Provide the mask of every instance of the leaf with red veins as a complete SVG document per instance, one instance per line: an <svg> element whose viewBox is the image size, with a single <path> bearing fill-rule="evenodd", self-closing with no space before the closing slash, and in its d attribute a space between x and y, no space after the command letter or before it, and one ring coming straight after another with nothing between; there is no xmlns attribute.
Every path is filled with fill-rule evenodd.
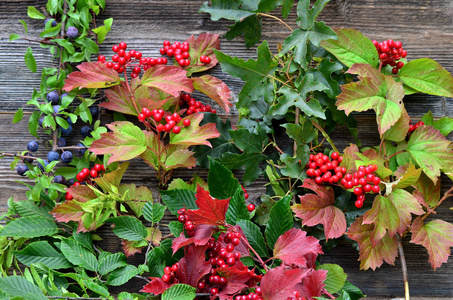
<svg viewBox="0 0 453 300"><path fill-rule="evenodd" d="M191 65L185 69L188 71L187 76L191 76L193 73L200 72L207 70L215 66L218 62L214 53L213 50L214 49L220 50L220 42L218 34L203 33L196 38L192 35L189 39L185 40L190 43L189 44L190 49L189 50L190 58ZM211 58L211 62L208 64L200 63L199 59L201 55L207 56Z"/></svg>
<svg viewBox="0 0 453 300"><path fill-rule="evenodd" d="M105 125L113 132L102 133L100 139L94 141L89 149L91 151L98 155L105 154L112 154L109 159L108 164L118 161L123 161L132 159L143 153L147 149L147 145L144 132L141 129L130 122L126 121L118 121Z"/></svg>
<svg viewBox="0 0 453 300"><path fill-rule="evenodd" d="M310 269L303 269L297 268L293 269L282 266L280 266L270 270L263 276L260 284L262 295L263 300L280 300L285 299L288 297L294 297L294 292L296 285L300 283L303 278L309 273Z"/></svg>
<svg viewBox="0 0 453 300"><path fill-rule="evenodd" d="M335 196L332 188L317 184L313 179L305 179L302 187L309 189L317 194L306 194L302 196L299 196L301 203L293 206L291 208L298 218L302 219L303 226L314 226L318 224L323 224L325 235L327 240L330 238L337 238L343 235L346 230L346 219L344 213L338 208L334 206L335 202Z"/></svg>
<svg viewBox="0 0 453 300"><path fill-rule="evenodd" d="M416 183L413 184L413 187L421 194L419 194L424 200L429 207L434 207L438 203L440 199L441 186L441 182L440 178L435 184L425 173L422 173L418 179Z"/></svg>
<svg viewBox="0 0 453 300"><path fill-rule="evenodd" d="M327 276L327 270L312 270L302 279L302 283L300 283L296 286L295 290L299 291L301 297L305 297L307 299L312 299L315 297L320 297L323 292L327 291L324 289L325 285L324 281L326 280Z"/></svg>
<svg viewBox="0 0 453 300"><path fill-rule="evenodd" d="M209 191L204 190L199 184L197 187L197 192L195 195L196 199L195 203L199 209L195 210L187 210L186 215L189 216L190 220L199 225L203 224L210 225L221 225L225 224L225 218L229 203L230 199L219 200L214 198L210 196Z"/></svg>
<svg viewBox="0 0 453 300"><path fill-rule="evenodd" d="M73 72L69 74L67 79L65 80L65 84L62 90L68 91L68 92L76 88L104 88L118 85L122 82L117 71L107 68L106 64L98 62L85 62L77 66L80 71Z"/></svg>
<svg viewBox="0 0 453 300"><path fill-rule="evenodd" d="M138 253L141 253L142 249L145 246L140 245L138 248L137 245L140 242L125 240L126 239L122 239L121 245L122 243L122 248L126 256L129 257L134 255Z"/></svg>
<svg viewBox="0 0 453 300"><path fill-rule="evenodd" d="M202 246L206 245L214 232L217 228L217 226L201 224L195 227L195 236L186 238L183 231L180 236L174 239L172 244L173 254L181 248L190 244L194 244L198 246Z"/></svg>
<svg viewBox="0 0 453 300"><path fill-rule="evenodd" d="M198 282L207 274L208 274L212 267L208 261L205 261L206 255L207 245L202 246L198 246L191 244L184 249L184 256L179 262L179 269L175 272L181 283L184 283L196 287Z"/></svg>
<svg viewBox="0 0 453 300"><path fill-rule="evenodd" d="M163 150L165 146L161 139L152 131L143 131L145 137L145 141L146 149L140 156L146 163L155 169L158 169L158 166L162 164L159 159L159 152L163 157L165 155L165 151Z"/></svg>
<svg viewBox="0 0 453 300"><path fill-rule="evenodd" d="M241 263L238 267L221 267L216 269L218 275L227 279L227 285L222 288L222 294L229 295L233 295L241 291L245 288L252 287L255 283L260 281L261 277L255 274L254 270L250 270Z"/></svg>
<svg viewBox="0 0 453 300"><path fill-rule="evenodd" d="M375 224L363 224L363 216L360 216L349 228L347 233L348 237L358 242L359 248L359 253L360 269L365 270L370 268L374 270L382 265L383 261L385 261L389 264L394 265L395 258L398 254L398 247L396 237L391 237L387 234L373 245L371 241L371 236L374 230Z"/></svg>
<svg viewBox="0 0 453 300"><path fill-rule="evenodd" d="M422 207L414 196L408 192L402 189L394 189L387 197L393 204L397 210L399 217L400 222L397 231L399 234L403 234L404 232L410 225L412 218L411 214L420 215L424 214L425 212Z"/></svg>
<svg viewBox="0 0 453 300"><path fill-rule="evenodd" d="M192 79L186 77L187 72L179 67L175 66L161 65L156 65L145 72L141 79L141 84L144 86L153 87L158 89L162 91L175 97L179 96L180 92L183 91L189 93L193 93L193 86Z"/></svg>
<svg viewBox="0 0 453 300"><path fill-rule="evenodd" d="M340 165L341 167L345 167L347 169L347 173L352 174L357 171L357 168L355 164L355 161L360 159L357 154L358 153L360 152L356 144L350 144L344 151L343 160Z"/></svg>
<svg viewBox="0 0 453 300"><path fill-rule="evenodd" d="M204 125L200 127L199 125L203 118L204 118L204 114L200 113L195 113L184 118L190 120L190 126L182 128L179 134L170 133L170 144L183 145L189 146L196 145L204 145L212 147L210 142L207 140L219 137L220 135L219 131L216 129L216 125L213 123L209 123Z"/></svg>
<svg viewBox="0 0 453 300"><path fill-rule="evenodd" d="M383 139L391 141L399 142L404 141L407 136L407 134L411 120L403 104L402 106L402 111L401 116L398 120L394 125L390 127L390 129L386 131L383 137Z"/></svg>
<svg viewBox="0 0 453 300"><path fill-rule="evenodd" d="M195 89L203 93L209 97L222 107L224 111L228 114L229 113L229 109L233 104L228 100L231 99L231 92L227 85L221 80L217 78L210 75L205 75L193 78L193 84Z"/></svg>
<svg viewBox="0 0 453 300"><path fill-rule="evenodd" d="M303 268L307 268L307 258L310 259L309 255L314 255L323 254L322 248L317 239L313 237L307 237L307 233L300 229L292 228L279 237L276 242L274 246L273 252L274 258L277 258L283 261L288 265L295 264Z"/></svg>
<svg viewBox="0 0 453 300"><path fill-rule="evenodd" d="M429 261L434 270L442 265L442 263L446 263L451 253L449 248L453 246L453 225L442 220L436 219L425 224L423 220L419 217L414 220L411 229L412 237L411 242L423 246L428 250Z"/></svg>
<svg viewBox="0 0 453 300"><path fill-rule="evenodd" d="M126 114L134 115L138 115L132 102L131 97L127 89L125 81L121 85L113 87L104 91L105 95L109 101L100 103L99 106L110 110L115 111Z"/></svg>
<svg viewBox="0 0 453 300"><path fill-rule="evenodd" d="M150 282L146 284L140 292L144 292L149 293L156 295L158 295L162 294L169 288L174 284L168 284L163 281L162 278L158 277L151 277L148 279L152 280Z"/></svg>
<svg viewBox="0 0 453 300"><path fill-rule="evenodd" d="M163 160L161 164L165 169L166 171L177 168L189 168L195 167L196 159L193 155L195 153L187 149L188 146L180 145L168 144L165 149L166 155L161 158Z"/></svg>

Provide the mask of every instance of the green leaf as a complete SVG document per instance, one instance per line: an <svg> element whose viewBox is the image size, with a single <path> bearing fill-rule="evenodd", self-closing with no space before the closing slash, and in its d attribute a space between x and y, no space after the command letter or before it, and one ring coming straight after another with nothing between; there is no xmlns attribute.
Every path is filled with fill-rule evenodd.
<svg viewBox="0 0 453 300"><path fill-rule="evenodd" d="M58 26L52 27L50 27L42 32L41 32L39 36L43 38L49 38L57 36L61 31L61 28L62 24L60 23L56 25Z"/></svg>
<svg viewBox="0 0 453 300"><path fill-rule="evenodd" d="M183 224L177 221L172 221L168 224L170 232L174 235L172 236L179 237L181 233L182 231L183 233L184 226Z"/></svg>
<svg viewBox="0 0 453 300"><path fill-rule="evenodd" d="M239 182L229 170L225 167L219 163L212 159L210 159L210 164L208 176L208 181L209 191L211 196L217 199L227 199L233 196L235 192L240 186Z"/></svg>
<svg viewBox="0 0 453 300"><path fill-rule="evenodd" d="M28 125L29 133L38 138L37 131L39 124L39 118L41 114L40 111L33 111L29 119Z"/></svg>
<svg viewBox="0 0 453 300"><path fill-rule="evenodd" d="M157 223L158 222L162 219L164 215L166 210L165 206L159 203L157 203L147 202L144 206L142 210L144 218L148 221L153 223Z"/></svg>
<svg viewBox="0 0 453 300"><path fill-rule="evenodd" d="M239 128L241 129L231 130L230 133L234 141L236 146L244 152L261 153L268 141L268 137L266 133L260 127L257 131L257 133L250 133L246 128Z"/></svg>
<svg viewBox="0 0 453 300"><path fill-rule="evenodd" d="M36 73L37 69L37 65L34 57L33 54L32 48L29 46L26 51L24 57L25 63L27 67L31 72Z"/></svg>
<svg viewBox="0 0 453 300"><path fill-rule="evenodd" d="M99 47L94 41L89 38L83 38L82 41L83 46L90 52L95 54L99 52Z"/></svg>
<svg viewBox="0 0 453 300"><path fill-rule="evenodd" d="M268 251L266 245L264 238L258 226L250 221L246 220L237 220L236 224L240 226L244 233L247 238L248 241L260 257L264 258L265 257L269 257Z"/></svg>
<svg viewBox="0 0 453 300"><path fill-rule="evenodd" d="M91 251L94 251L93 244L92 232L77 232L75 229L73 233L73 238L79 243L86 248Z"/></svg>
<svg viewBox="0 0 453 300"><path fill-rule="evenodd" d="M333 54L338 59L347 66L350 67L356 63L363 63L368 64L376 68L378 67L379 61L378 53L373 43L360 32L354 29L341 28L334 30L338 38L337 40L328 40L322 41L320 45L325 49Z"/></svg>
<svg viewBox="0 0 453 300"><path fill-rule="evenodd" d="M108 285L114 286L118 286L122 285L128 281L139 273L138 268L132 265L127 265L125 266L120 268L112 272L109 276L106 283Z"/></svg>
<svg viewBox="0 0 453 300"><path fill-rule="evenodd" d="M109 295L108 289L104 286L91 281L84 281L84 284L87 288L103 297L109 297L110 293Z"/></svg>
<svg viewBox="0 0 453 300"><path fill-rule="evenodd" d="M453 78L451 74L437 62L428 58L421 58L409 62L405 64L398 74L405 84L418 91L428 94L447 97L453 97Z"/></svg>
<svg viewBox="0 0 453 300"><path fill-rule="evenodd" d="M13 118L13 123L17 123L21 121L23 117L23 108L20 108L15 114Z"/></svg>
<svg viewBox="0 0 453 300"><path fill-rule="evenodd" d="M18 238L31 238L43 236L50 236L58 233L58 228L55 222L44 217L40 216L30 216L16 219L12 221L2 228L0 232L0 236L4 236Z"/></svg>
<svg viewBox="0 0 453 300"><path fill-rule="evenodd" d="M126 258L125 254L120 252L116 253L111 253L105 252L100 255L99 260L99 274L104 275L105 275L111 272L120 267L127 265Z"/></svg>
<svg viewBox="0 0 453 300"><path fill-rule="evenodd" d="M449 117L443 117L433 122L432 126L436 129L440 131L440 133L446 136L452 132L453 130L453 118Z"/></svg>
<svg viewBox="0 0 453 300"><path fill-rule="evenodd" d="M216 21L220 20L222 18L236 21L240 21L250 16L254 15L253 11L257 9L255 2L257 1L247 1L241 0L237 1L221 0L213 0L211 6L208 6L208 2L203 3L203 4L199 10L199 12L203 12L211 14L211 20Z"/></svg>
<svg viewBox="0 0 453 300"><path fill-rule="evenodd" d="M238 107L246 106L251 102L257 100L263 95L266 99L274 95L269 95L268 91L267 84L273 82L271 80L279 62L273 60L267 41L264 41L257 49L257 60L250 59L245 61L236 57L231 57L219 51L215 50L214 51L219 62L221 63L222 71L227 73L235 77L241 78L245 83L239 95Z"/></svg>
<svg viewBox="0 0 453 300"><path fill-rule="evenodd" d="M195 203L196 198L195 197L195 192L190 190L175 189L173 190L164 190L160 191L161 196L162 200L167 207L170 212L174 215L176 215L178 210L182 208L191 209L199 209Z"/></svg>
<svg viewBox="0 0 453 300"><path fill-rule="evenodd" d="M224 36L227 40L231 40L239 36L244 36L245 42L246 47L248 48L253 46L260 41L261 37L262 29L262 23L260 15L251 15L240 21L238 21L233 25L228 27L231 29Z"/></svg>
<svg viewBox="0 0 453 300"><path fill-rule="evenodd" d="M64 47L69 54L73 54L75 53L75 49L72 43L65 39L53 39L52 41L57 43L61 46Z"/></svg>
<svg viewBox="0 0 453 300"><path fill-rule="evenodd" d="M233 196L231 197L226 215L226 220L228 224L235 225L238 219L249 220L250 216L245 203L244 193L241 187L237 188Z"/></svg>
<svg viewBox="0 0 453 300"><path fill-rule="evenodd" d="M260 168L260 163L267 158L266 156L260 153L249 152L245 152L240 155L236 153L225 153L222 157L220 161L224 166L230 169L245 169L242 181L244 185L248 185L255 181L262 173L262 171Z"/></svg>
<svg viewBox="0 0 453 300"><path fill-rule="evenodd" d="M275 243L280 236L287 231L293 227L293 220L292 211L290 205L291 195L289 195L284 197L276 203L271 207L269 218L265 231L266 240L270 248L273 249Z"/></svg>
<svg viewBox="0 0 453 300"><path fill-rule="evenodd" d="M196 293L196 288L186 284L175 284L167 289L162 295L162 300L190 300L195 299L196 296L195 291Z"/></svg>
<svg viewBox="0 0 453 300"><path fill-rule="evenodd" d="M0 277L0 290L11 296L24 297L21 299L34 300L49 300L41 291L37 286L33 284L25 278L20 276L9 276L7 277Z"/></svg>
<svg viewBox="0 0 453 300"><path fill-rule="evenodd" d="M25 35L29 34L28 33L28 27L25 21L21 20L19 20L23 26L24 27Z"/></svg>
<svg viewBox="0 0 453 300"><path fill-rule="evenodd" d="M17 201L13 202L13 205L16 212L22 217L33 217L40 216L48 219L53 221L54 219L52 215L48 212L51 210L49 206L42 206L30 200L24 200L22 201Z"/></svg>
<svg viewBox="0 0 453 300"><path fill-rule="evenodd" d="M99 264L94 254L89 251L76 241L69 239L64 239L61 243L61 250L65 257L73 264L95 272L99 270Z"/></svg>
<svg viewBox="0 0 453 300"><path fill-rule="evenodd" d="M347 278L347 274L344 271L339 265L333 264L323 264L316 267L317 270L321 269L324 270L328 271L326 280L324 282L326 291L327 290L330 294L336 293L344 286Z"/></svg>
<svg viewBox="0 0 453 300"><path fill-rule="evenodd" d="M351 300L357 300L361 299L366 296L355 286L348 281L347 280L341 291L347 293L350 299ZM347 299L348 298L344 299L347 300Z"/></svg>
<svg viewBox="0 0 453 300"><path fill-rule="evenodd" d="M15 40L20 39L20 36L17 34L10 34L9 39L10 42Z"/></svg>
<svg viewBox="0 0 453 300"><path fill-rule="evenodd" d="M33 6L28 6L27 13L28 16L33 19L45 19L45 16L41 13Z"/></svg>
<svg viewBox="0 0 453 300"><path fill-rule="evenodd" d="M304 93L300 93L286 86L281 87L278 92L284 95L278 98L278 104L274 106L270 109L270 114L277 115L285 115L290 107L294 106L298 107L301 111L308 116L314 116L322 119L326 119L324 111L318 100L312 98L307 101ZM319 83L313 88L325 90L326 87L322 84ZM312 74L307 74L306 78L312 77Z"/></svg>
<svg viewBox="0 0 453 300"><path fill-rule="evenodd" d="M118 217L109 218L106 222L110 222L115 224L113 231L116 235L122 239L133 241L141 241L147 237L147 232L146 228L141 221L134 217L130 216L122 216Z"/></svg>
<svg viewBox="0 0 453 300"><path fill-rule="evenodd" d="M66 259L62 253L58 252L46 241L37 241L30 244L22 250L16 253L17 258L23 265L29 266L33 263L41 263L45 265L51 269L56 269L69 268L73 265Z"/></svg>

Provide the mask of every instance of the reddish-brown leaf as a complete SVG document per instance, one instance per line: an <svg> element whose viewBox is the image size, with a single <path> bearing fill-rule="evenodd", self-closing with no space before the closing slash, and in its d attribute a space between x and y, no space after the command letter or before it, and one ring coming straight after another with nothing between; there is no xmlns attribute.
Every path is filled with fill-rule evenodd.
<svg viewBox="0 0 453 300"><path fill-rule="evenodd" d="M280 259L289 265L294 264L307 269L307 259L312 255L316 256L323 253L322 248L317 239L310 236L308 238L306 232L300 229L292 228L279 237L276 242L273 250L274 258Z"/></svg>
<svg viewBox="0 0 453 300"><path fill-rule="evenodd" d="M170 144L165 147L166 152L166 156L162 157L163 161L161 165L168 171L169 170L177 168L189 168L195 167L196 159L193 155L195 153L187 149L187 146L183 145L178 145Z"/></svg>
<svg viewBox="0 0 453 300"><path fill-rule="evenodd" d="M231 99L231 91L223 81L217 78L210 75L205 75L193 78L193 84L195 89L203 93L209 97L222 107L224 111L228 114L229 113L229 109L233 104L228 100Z"/></svg>
<svg viewBox="0 0 453 300"><path fill-rule="evenodd" d="M122 239L121 245L122 243L122 248L124 252L127 257L132 256L138 253L141 253L142 249L145 246L141 245L137 247L138 242L134 241L130 241L128 240Z"/></svg>
<svg viewBox="0 0 453 300"><path fill-rule="evenodd" d="M198 282L211 270L211 264L207 261L205 261L206 255L207 245L202 246L198 246L191 244L184 249L184 256L179 262L179 268L176 272L177 277L179 278L181 283L189 284L190 285L196 287Z"/></svg>
<svg viewBox="0 0 453 300"><path fill-rule="evenodd" d="M232 295L237 293L245 288L252 287L255 283L260 281L261 277L255 274L254 270L250 270L246 267L239 261L239 263L231 267L222 267L216 269L218 275L227 279L227 284L222 290L222 294L228 295Z"/></svg>
<svg viewBox="0 0 453 300"><path fill-rule="evenodd" d="M130 93L129 93L125 82L122 82L121 85L115 86L111 88L104 91L106 96L109 101L100 103L99 106L111 110L126 114L134 115L138 115L138 114L133 104Z"/></svg>
<svg viewBox="0 0 453 300"><path fill-rule="evenodd" d="M363 224L363 216L360 216L349 228L347 233L348 237L358 242L359 248L359 254L360 268L364 270L371 268L374 270L382 265L383 261L385 261L389 264L393 265L398 252L396 236L392 238L387 234L374 245L372 244L370 239L375 227L375 224Z"/></svg>
<svg viewBox="0 0 453 300"><path fill-rule="evenodd" d="M268 271L263 277L260 285L262 292L262 298L265 300L282 300L288 297L293 297L295 288L308 273L311 269L303 269L297 268L293 269L282 266L279 266Z"/></svg>
<svg viewBox="0 0 453 300"><path fill-rule="evenodd" d="M411 214L420 215L424 214L424 211L422 207L414 196L408 192L402 189L394 189L387 197L394 205L397 210L399 217L400 222L397 232L402 235L409 226L411 222L412 218Z"/></svg>
<svg viewBox="0 0 453 300"><path fill-rule="evenodd" d="M188 215L193 222L199 225L201 224L214 225L221 225L225 223L225 217L228 207L229 203L229 199L219 200L214 198L210 196L209 192L205 190L200 186L198 186L196 196L196 204L199 209L195 210L187 210L186 214Z"/></svg>
<svg viewBox="0 0 453 300"><path fill-rule="evenodd" d="M183 231L180 236L174 239L172 245L173 253L174 253L181 248L188 245L193 244L199 246L203 246L207 244L210 238L217 227L217 226L201 224L196 226L195 231L195 235L192 237L186 238Z"/></svg>
<svg viewBox="0 0 453 300"><path fill-rule="evenodd" d="M166 283L159 277L151 277L148 279L152 280L150 282L146 284L140 292L153 293L151 294L158 295L163 294L168 288L172 286Z"/></svg>
<svg viewBox="0 0 453 300"><path fill-rule="evenodd" d="M356 144L350 144L350 146L346 148L345 147L344 153L343 160L340 165L346 168L348 173L352 174L357 171L357 168L355 164L355 161L361 159L356 154L360 152Z"/></svg>
<svg viewBox="0 0 453 300"><path fill-rule="evenodd" d="M190 126L182 128L179 134L170 133L170 142L171 144L191 146L194 145L206 145L211 147L211 143L207 140L210 139L215 138L220 136L220 134L216 127L215 123L209 123L204 125L200 127L199 125L202 120L204 115L200 113L196 113L184 118L190 120L191 122Z"/></svg>
<svg viewBox="0 0 453 300"><path fill-rule="evenodd" d="M85 62L77 66L80 71L73 72L69 74L67 79L65 80L65 84L62 90L70 91L76 88L104 88L117 85L121 83L121 80L118 74L115 70L107 68L104 63L96 62Z"/></svg>
<svg viewBox="0 0 453 300"><path fill-rule="evenodd" d="M346 230L346 219L344 213L338 208L334 206L335 202L335 196L332 188L317 184L313 179L305 179L302 187L309 189L317 194L306 194L302 196L299 196L301 203L291 207L296 216L301 219L304 226L314 226L318 224L323 224L326 239L333 238L337 238L343 235Z"/></svg>
<svg viewBox="0 0 453 300"><path fill-rule="evenodd" d="M325 292L325 284L324 282L327 276L327 270L312 270L302 279L302 283L300 283L296 286L295 290L299 291L301 296L307 299L314 299L314 297L320 297L323 292Z"/></svg>
<svg viewBox="0 0 453 300"><path fill-rule="evenodd" d="M193 35L185 41L189 42L190 49L189 52L190 56L191 66L186 68L187 72L187 77L197 72L201 72L209 69L215 66L218 62L214 53L213 50L214 49L220 50L220 42L218 34L203 33L195 39ZM204 64L200 63L199 59L201 55L207 56L211 58L211 62L208 64Z"/></svg>
<svg viewBox="0 0 453 300"><path fill-rule="evenodd" d="M168 94L175 96L175 97L179 95L181 91L189 93L193 93L193 88L192 79L186 77L186 71L180 68L181 67L162 65L158 65L151 68L146 71L141 79L141 84L145 86L152 87L156 88Z"/></svg>
<svg viewBox="0 0 453 300"><path fill-rule="evenodd" d="M440 179L434 184L432 180L424 173L422 173L415 184L413 186L418 192L419 190L419 196L421 196L429 207L433 207L437 204L440 199L441 184L441 180Z"/></svg>
<svg viewBox="0 0 453 300"><path fill-rule="evenodd" d="M453 225L442 220L436 219L425 224L423 220L419 217L414 220L411 229L412 237L411 242L417 244L424 246L428 250L429 260L433 269L440 267L442 263L446 263L451 253L449 248L453 246Z"/></svg>

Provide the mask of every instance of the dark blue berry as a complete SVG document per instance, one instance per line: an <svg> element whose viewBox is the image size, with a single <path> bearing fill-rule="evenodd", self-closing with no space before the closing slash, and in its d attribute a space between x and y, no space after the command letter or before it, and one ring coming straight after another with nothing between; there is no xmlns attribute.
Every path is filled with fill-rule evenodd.
<svg viewBox="0 0 453 300"><path fill-rule="evenodd" d="M57 114L60 108L60 105L54 105L53 108L54 113Z"/></svg>
<svg viewBox="0 0 453 300"><path fill-rule="evenodd" d="M74 125L74 123L71 118L68 117L68 118L65 120L69 123L67 124Z"/></svg>
<svg viewBox="0 0 453 300"><path fill-rule="evenodd" d="M69 95L68 93L63 93L60 97L61 100L63 100L63 98Z"/></svg>
<svg viewBox="0 0 453 300"><path fill-rule="evenodd" d="M51 103L52 105L56 105L58 102L60 98L59 93L55 90L53 91L52 91L48 93L46 99L47 97L47 101Z"/></svg>
<svg viewBox="0 0 453 300"><path fill-rule="evenodd" d="M76 154L79 156L83 156L85 154L86 150L87 149L76 149ZM79 143L75 146L80 147L85 147L85 145L81 143Z"/></svg>
<svg viewBox="0 0 453 300"><path fill-rule="evenodd" d="M33 163L33 159L27 158L23 158L23 161L31 164ZM33 156L29 153L27 153L23 156L31 156L29 157Z"/></svg>
<svg viewBox="0 0 453 300"><path fill-rule="evenodd" d="M23 164L24 165L18 165L17 169L17 173L21 176L25 176L25 172L27 172L29 170L27 166Z"/></svg>
<svg viewBox="0 0 453 300"><path fill-rule="evenodd" d="M73 26L72 26L68 27L68 28L66 32L67 37L70 39L74 39L78 36L78 32L79 33L77 28Z"/></svg>
<svg viewBox="0 0 453 300"><path fill-rule="evenodd" d="M42 128L43 127L43 123L45 116L43 116L39 118L38 122L40 127Z"/></svg>
<svg viewBox="0 0 453 300"><path fill-rule="evenodd" d="M47 23L48 22L52 20L51 26L54 27L58 24L57 23L56 20L49 18L47 19L46 19L44 24L46 25Z"/></svg>
<svg viewBox="0 0 453 300"><path fill-rule="evenodd" d="M93 119L97 119L99 115L99 107L97 106L91 106L93 107L89 107L90 112L93 118Z"/></svg>
<svg viewBox="0 0 453 300"><path fill-rule="evenodd" d="M92 128L88 126L85 126L81 128L81 135L85 138L91 135L92 129Z"/></svg>
<svg viewBox="0 0 453 300"><path fill-rule="evenodd" d="M60 158L60 156L58 152L56 151L49 151L47 155L47 159L50 161L58 161Z"/></svg>
<svg viewBox="0 0 453 300"><path fill-rule="evenodd" d="M31 152L35 152L38 151L39 147L39 145L36 141L32 140L33 141L29 141L27 145L27 149Z"/></svg>
<svg viewBox="0 0 453 300"><path fill-rule="evenodd" d="M69 124L68 123L68 127L69 128L65 129L61 127L61 133L63 136L67 136L71 133L73 129L71 125Z"/></svg>
<svg viewBox="0 0 453 300"><path fill-rule="evenodd" d="M66 145L66 139L63 137L59 137L61 138L58 138L57 142L57 146L60 147L65 147Z"/></svg>
<svg viewBox="0 0 453 300"><path fill-rule="evenodd" d="M48 165L49 161L47 160L43 160L44 162L44 166L40 163L38 163L38 167L43 173L44 171L44 167Z"/></svg>
<svg viewBox="0 0 453 300"><path fill-rule="evenodd" d="M66 179L61 175L58 175L54 177L54 183L63 184L63 186L66 182Z"/></svg>
<svg viewBox="0 0 453 300"><path fill-rule="evenodd" d="M61 160L65 163L70 163L72 161L73 157L72 153L70 151L67 151L63 152L61 156Z"/></svg>
<svg viewBox="0 0 453 300"><path fill-rule="evenodd" d="M65 183L69 186L70 186L74 184L75 183L75 179L73 178L71 179L70 179Z"/></svg>

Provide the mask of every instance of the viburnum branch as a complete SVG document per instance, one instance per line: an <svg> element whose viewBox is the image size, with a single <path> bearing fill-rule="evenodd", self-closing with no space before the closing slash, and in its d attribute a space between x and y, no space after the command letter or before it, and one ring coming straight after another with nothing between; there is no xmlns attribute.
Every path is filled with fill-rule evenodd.
<svg viewBox="0 0 453 300"><path fill-rule="evenodd" d="M292 32L293 30L288 24L279 18L275 16L263 13L257 13L257 15L259 15L267 17L274 19L278 21L284 25Z"/></svg>
<svg viewBox="0 0 453 300"><path fill-rule="evenodd" d="M408 281L407 270L406 262L404 252L402 245L402 239L400 235L396 233L396 237L398 246L398 250L401 263L401 269L402 269L405 294L405 300L410 300L409 283Z"/></svg>
<svg viewBox="0 0 453 300"><path fill-rule="evenodd" d="M397 152L396 152L393 154L389 156L387 160L389 160L393 157L397 155L405 152L405 150L401 150Z"/></svg>
<svg viewBox="0 0 453 300"><path fill-rule="evenodd" d="M284 153L279 147L276 143L275 140L275 136L273 141L272 139L271 141L270 137L269 140L274 148L276 148L276 149L280 154L284 154Z"/></svg>
<svg viewBox="0 0 453 300"><path fill-rule="evenodd" d="M2 152L1 154L0 152L0 156L6 156L17 157L25 159L30 159L35 160L39 158L28 156L20 155L8 153Z"/></svg>
<svg viewBox="0 0 453 300"><path fill-rule="evenodd" d="M334 151L340 153L336 147L335 146L332 140L324 130L321 126L312 120L311 120L313 125L320 131L327 141L331 146Z"/></svg>
<svg viewBox="0 0 453 300"><path fill-rule="evenodd" d="M82 149L86 149L89 147L83 146L68 146L64 147L57 147L56 150L73 150Z"/></svg>
<svg viewBox="0 0 453 300"><path fill-rule="evenodd" d="M73 297L55 296L47 296L48 299L52 299L67 300L79 300L82 298L77 297ZM109 298L83 298L83 299L90 300L109 300ZM117 299L118 298L114 298L112 299ZM110 298L111 299L113 298Z"/></svg>
<svg viewBox="0 0 453 300"><path fill-rule="evenodd" d="M432 209L432 210L427 211L425 215L420 218L423 220L425 219L438 207L447 199L452 196L453 196L453 186L451 186L449 190L446 192L445 192L443 196L438 202Z"/></svg>
<svg viewBox="0 0 453 300"><path fill-rule="evenodd" d="M53 130L52 137L53 141L52 150L55 151L56 151L58 147L57 143L58 139L58 132L56 129L54 132Z"/></svg>
<svg viewBox="0 0 453 300"><path fill-rule="evenodd" d="M241 238L241 239L246 245L253 253L261 264L267 273L268 269L267 266L262 259L254 249L249 243L242 235Z"/></svg>

